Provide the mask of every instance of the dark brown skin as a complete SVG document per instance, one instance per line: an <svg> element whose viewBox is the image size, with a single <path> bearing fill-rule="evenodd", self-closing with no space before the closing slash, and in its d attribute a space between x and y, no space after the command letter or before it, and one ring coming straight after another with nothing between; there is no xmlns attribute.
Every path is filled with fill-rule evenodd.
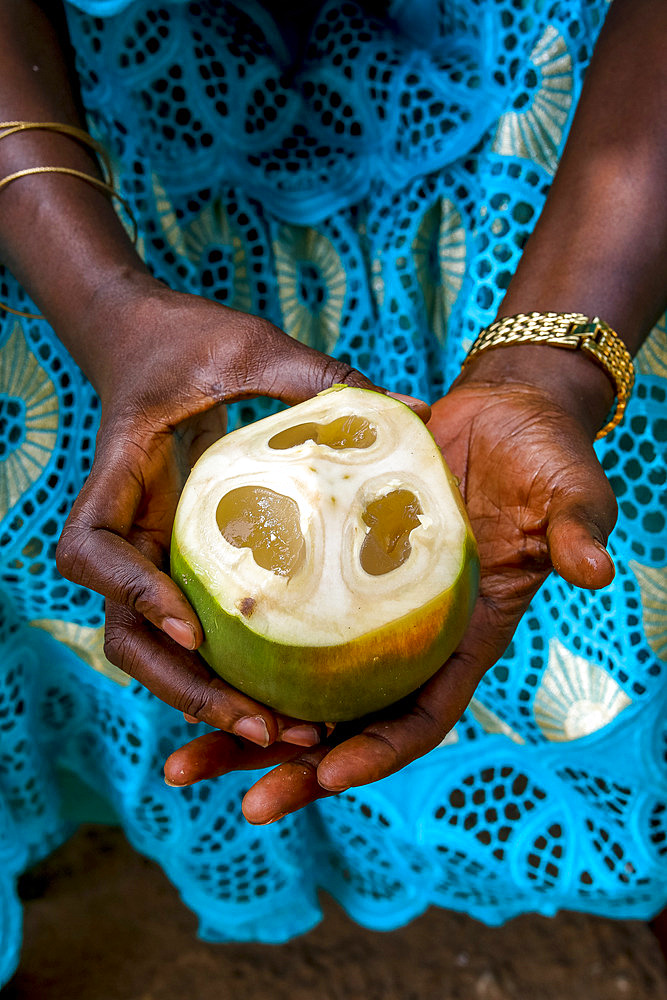
<svg viewBox="0 0 667 1000"><path fill-rule="evenodd" d="M180 490L196 457L225 431L225 402L263 394L294 404L337 382L372 388L364 375L293 340L266 320L239 313L198 297L174 292L152 278L135 252L108 199L86 183L60 174L24 177L0 193L0 255L27 289L97 390L102 402L102 418L93 470L75 504L57 549L58 567L63 574L107 597L106 651L109 658L167 702L192 716L266 745L281 736L299 743L315 743L324 728L292 724L214 677L194 650L203 641L200 623L184 596L166 573L172 522ZM1 0L0 13L0 120L58 121L82 126L57 30L38 5L27 0ZM97 166L84 147L49 131L34 131L0 141L0 177L33 165L61 165L97 174ZM414 407L425 417L429 407L417 401Z"/></svg>
<svg viewBox="0 0 667 1000"><path fill-rule="evenodd" d="M253 822L266 822L325 794L378 779L393 772L438 744L461 715L484 673L504 651L525 609L554 565L566 580L583 587L598 588L611 582L615 570L604 545L616 519L616 501L591 446L592 434L562 406L530 383L516 383L511 387L477 383L470 375L434 405L430 427L455 473L461 478L461 487L479 548L482 572L480 593L467 634L444 668L418 693L356 732L354 726L338 727L332 741L304 752L291 749L292 759L261 779L245 796L244 813ZM182 784L242 767L256 767L284 760L286 748L250 753L225 733L207 734L170 756L165 773L172 782Z"/></svg>
<svg viewBox="0 0 667 1000"><path fill-rule="evenodd" d="M454 656L420 692L355 733L352 728L337 729L327 744L302 751L276 746L265 751L244 748L224 733L207 735L171 755L164 771L178 785L240 768L276 764L289 752L292 757L255 783L244 799L243 810L250 822L267 823L322 796L387 776L436 746L461 716L481 678L504 651L532 597L552 568L573 585L597 589L611 582L615 570L605 547L616 518L616 502L591 445L614 399L609 378L584 356L549 347L527 345L490 351L469 364L445 397L434 404L429 425L454 473L458 475L480 552L482 571L480 594L468 632ZM667 7L659 0L616 0L608 16L576 115L567 148L545 208L498 314L538 311L578 311L607 320L634 353L667 305L667 69L664 58L667 42Z"/></svg>
<svg viewBox="0 0 667 1000"><path fill-rule="evenodd" d="M167 288L148 274L106 197L83 181L57 174L22 178L0 194L0 255L27 289L97 390L102 402L102 418L93 470L75 504L57 549L58 568L66 576L106 596L106 656L168 703L195 718L236 733L264 746L279 737L299 743L316 743L324 727L295 725L217 679L194 651L203 639L200 623L182 593L165 572L176 502L194 460L226 430L224 403L262 394L296 404L338 381L371 389L371 382L350 367L296 342L267 321ZM22 0L1 0L0 17L0 119L82 123L69 81L62 36L38 4ZM67 166L97 175L98 168L84 147L49 131L34 131L0 141L0 176L37 164ZM410 402L424 418L429 414L425 403ZM44 10L52 14L55 4L44 4Z"/></svg>
<svg viewBox="0 0 667 1000"><path fill-rule="evenodd" d="M23 179L0 193L0 254L31 294L102 397L102 423L94 469L72 512L58 549L62 573L108 596L108 656L166 701L219 729L172 754L164 768L168 782L181 785L237 769L278 764L245 795L244 813L252 823L267 823L316 799L390 774L437 745L465 708L479 680L505 649L528 603L552 567L575 586L602 587L612 580L613 566L604 546L615 521L615 501L590 445L614 397L608 377L584 356L549 347L525 346L492 350L469 365L446 396L434 404L431 427L462 487L482 558L482 588L468 633L450 662L418 694L364 727L338 727L329 742L318 745L316 729L283 719L213 678L196 653L202 629L182 594L162 571L176 500L193 457L224 430L223 402L261 393L294 403L337 381L368 387L365 377L293 341L266 321L169 290L146 274L105 196L74 179L56 175ZM567 149L546 206L499 314L538 310L577 311L600 316L617 329L634 352L665 306L667 243L667 63L667 8L662 0L615 0L593 61ZM30 0L0 0L0 115L3 119L79 121L75 98L68 96L67 62L50 22ZM95 169L87 153L69 140L44 132L0 141L0 176L40 162Z"/></svg>

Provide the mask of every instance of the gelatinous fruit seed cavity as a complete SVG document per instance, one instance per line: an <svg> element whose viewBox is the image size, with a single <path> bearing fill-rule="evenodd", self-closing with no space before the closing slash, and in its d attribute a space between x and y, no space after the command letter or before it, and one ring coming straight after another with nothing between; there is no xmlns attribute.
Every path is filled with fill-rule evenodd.
<svg viewBox="0 0 667 1000"><path fill-rule="evenodd" d="M256 564L281 576L292 577L303 564L305 557L305 541L300 530L298 505L293 499L264 487L250 485L237 488L224 495L218 504L216 518L219 529L227 542L238 548L247 547L251 549Z"/></svg>
<svg viewBox="0 0 667 1000"><path fill-rule="evenodd" d="M390 492L370 502L363 511L362 518L364 522L370 529L361 545L360 558L361 566L368 574L377 576L388 573L402 565L408 558L411 551L410 532L420 524L419 516L424 512L417 498L410 490L400 489Z"/></svg>
<svg viewBox="0 0 667 1000"><path fill-rule="evenodd" d="M374 444L377 438L376 428L366 418L355 415L348 415L327 423L321 424L312 422L299 424L284 430L273 436L268 443L272 449L281 450L292 448L309 441L335 449L360 449L367 448Z"/></svg>

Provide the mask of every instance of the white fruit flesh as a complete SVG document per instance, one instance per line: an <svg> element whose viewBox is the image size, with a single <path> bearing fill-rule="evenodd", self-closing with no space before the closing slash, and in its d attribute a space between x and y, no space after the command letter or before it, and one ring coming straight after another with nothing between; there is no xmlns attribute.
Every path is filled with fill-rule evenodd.
<svg viewBox="0 0 667 1000"><path fill-rule="evenodd" d="M469 528L454 484L435 443L419 419L401 403L381 394L345 387L335 394L324 393L292 409L233 432L208 450L194 468L178 507L174 532L183 559L221 608L270 641L305 646L332 646L349 642L409 613L447 591L459 576Z"/></svg>

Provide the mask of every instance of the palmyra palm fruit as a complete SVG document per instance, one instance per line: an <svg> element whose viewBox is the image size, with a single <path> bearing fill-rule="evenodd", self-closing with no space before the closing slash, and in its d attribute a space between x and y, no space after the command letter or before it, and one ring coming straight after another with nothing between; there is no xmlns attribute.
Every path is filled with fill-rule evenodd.
<svg viewBox="0 0 667 1000"><path fill-rule="evenodd" d="M475 542L457 486L433 438L419 418L403 403L373 391L338 385L301 404L230 433L207 450L194 467L183 491L176 514L172 544L172 574L199 616L206 637L200 651L211 667L232 685L282 713L312 721L350 720L387 706L419 687L443 664L462 638L476 597L479 569Z"/></svg>

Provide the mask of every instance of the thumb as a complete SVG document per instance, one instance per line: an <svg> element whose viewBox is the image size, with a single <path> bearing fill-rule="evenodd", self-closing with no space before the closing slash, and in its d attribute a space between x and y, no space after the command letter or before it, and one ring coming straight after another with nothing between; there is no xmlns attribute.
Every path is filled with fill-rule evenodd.
<svg viewBox="0 0 667 1000"><path fill-rule="evenodd" d="M556 494L550 508L547 530L547 541L552 563L557 573L573 585L587 589L597 589L607 586L613 579L615 571L613 562L606 548L606 542L617 518L617 504L611 487L595 457L584 471L578 482L569 485L567 490Z"/></svg>
<svg viewBox="0 0 667 1000"><path fill-rule="evenodd" d="M424 401L397 393L387 393L386 389L375 384L362 373L344 361L338 360L294 339L269 323L271 335L263 340L268 349L263 352L262 371L258 381L257 392L275 398L292 405L310 398L335 384L342 384L387 394L398 399L412 409L426 422L430 414L430 408Z"/></svg>
<svg viewBox="0 0 667 1000"><path fill-rule="evenodd" d="M290 404L300 402L311 397L337 383L344 383L353 387L384 392L382 388L377 386L363 374L344 361L333 358L284 334L279 341L271 355L266 360L265 378L271 387L265 393Z"/></svg>

